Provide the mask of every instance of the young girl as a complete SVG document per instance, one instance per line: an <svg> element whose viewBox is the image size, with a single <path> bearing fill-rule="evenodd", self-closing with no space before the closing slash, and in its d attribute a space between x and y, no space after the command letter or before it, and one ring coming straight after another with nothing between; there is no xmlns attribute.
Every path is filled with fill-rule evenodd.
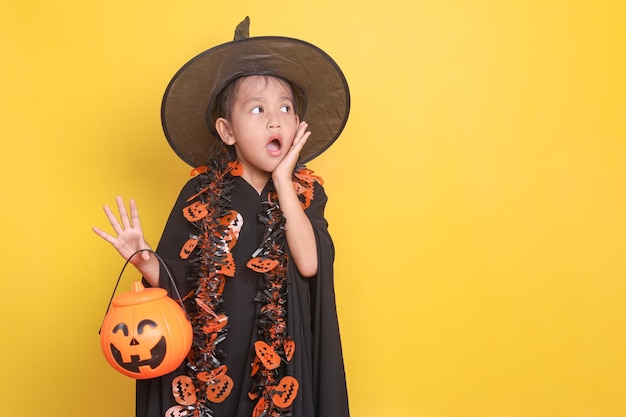
<svg viewBox="0 0 626 417"><path fill-rule="evenodd" d="M165 133L174 150L194 167L194 177L184 186L168 220L156 251L171 269L192 321L194 341L187 359L178 369L163 377L137 381L137 417L181 416L218 417L340 417L349 416L343 362L334 298L333 279L334 250L323 212L327 200L320 178L301 165L325 150L338 137L348 117L349 95L344 76L329 56L311 44L294 39L278 37L247 38L248 18L237 28L235 40L211 49L190 60L174 77L165 94L162 114ZM104 209L115 235L93 228L96 233L110 243L126 259L141 249L150 249L143 235L135 202L130 200L128 214L123 199L117 198L120 221L106 205ZM175 295L167 276L155 257L145 250L130 259L149 285L163 287Z"/></svg>

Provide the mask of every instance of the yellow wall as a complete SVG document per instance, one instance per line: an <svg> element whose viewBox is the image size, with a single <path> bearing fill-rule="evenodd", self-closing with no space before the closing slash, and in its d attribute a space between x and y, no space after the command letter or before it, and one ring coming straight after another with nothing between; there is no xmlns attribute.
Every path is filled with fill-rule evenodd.
<svg viewBox="0 0 626 417"><path fill-rule="evenodd" d="M138 199L146 232L154 244L188 170L168 148L160 129L159 102L168 80L187 59L211 46L231 39L233 28L246 14L252 16L252 35L289 35L316 43L339 61L351 83L353 103L351 120L338 144L311 165L326 180L330 203L327 212L337 247L336 281L353 417L614 417L626 415L626 279L626 105L625 10L620 1L460 0L322 0L313 2L203 1L157 1L2 0L0 15L1 230L2 236L0 324L2 333L0 416L54 416L77 415L130 417L133 413L133 383L108 367L99 351L97 331L123 261L90 231L91 225L107 225L99 207L119 194ZM129 271L123 287L135 277Z"/></svg>

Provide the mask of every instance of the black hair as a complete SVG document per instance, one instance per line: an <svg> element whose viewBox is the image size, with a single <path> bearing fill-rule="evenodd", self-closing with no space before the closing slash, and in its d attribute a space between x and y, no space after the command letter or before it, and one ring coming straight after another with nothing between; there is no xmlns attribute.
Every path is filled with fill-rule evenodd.
<svg viewBox="0 0 626 417"><path fill-rule="evenodd" d="M219 93L216 98L215 113L215 117L214 121L221 117L230 120L232 106L236 98L238 88L243 81L243 80L249 76L242 76L230 81ZM251 76L257 76L262 78L266 81L271 78L285 82L289 86L292 96L293 108L295 115L299 114L300 101L296 94L297 89L289 81L271 74L252 74Z"/></svg>

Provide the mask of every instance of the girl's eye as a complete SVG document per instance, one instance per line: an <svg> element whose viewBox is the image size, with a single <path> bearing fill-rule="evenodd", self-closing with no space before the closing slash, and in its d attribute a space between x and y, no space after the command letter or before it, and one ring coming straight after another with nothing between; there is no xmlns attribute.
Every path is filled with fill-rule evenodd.
<svg viewBox="0 0 626 417"><path fill-rule="evenodd" d="M292 108L288 105L284 105L280 107L280 111L285 113L289 113L291 109Z"/></svg>
<svg viewBox="0 0 626 417"><path fill-rule="evenodd" d="M263 112L263 108L261 106L257 106L257 107L252 108L251 113L256 114L264 113Z"/></svg>

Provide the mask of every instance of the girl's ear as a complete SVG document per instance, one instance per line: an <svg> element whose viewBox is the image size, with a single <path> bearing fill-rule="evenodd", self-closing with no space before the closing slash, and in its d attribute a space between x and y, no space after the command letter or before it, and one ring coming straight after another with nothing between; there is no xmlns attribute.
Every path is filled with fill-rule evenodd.
<svg viewBox="0 0 626 417"><path fill-rule="evenodd" d="M235 142L235 138L232 129L231 129L229 121L224 118L218 118L215 124L215 128L223 142L229 145L233 145Z"/></svg>

